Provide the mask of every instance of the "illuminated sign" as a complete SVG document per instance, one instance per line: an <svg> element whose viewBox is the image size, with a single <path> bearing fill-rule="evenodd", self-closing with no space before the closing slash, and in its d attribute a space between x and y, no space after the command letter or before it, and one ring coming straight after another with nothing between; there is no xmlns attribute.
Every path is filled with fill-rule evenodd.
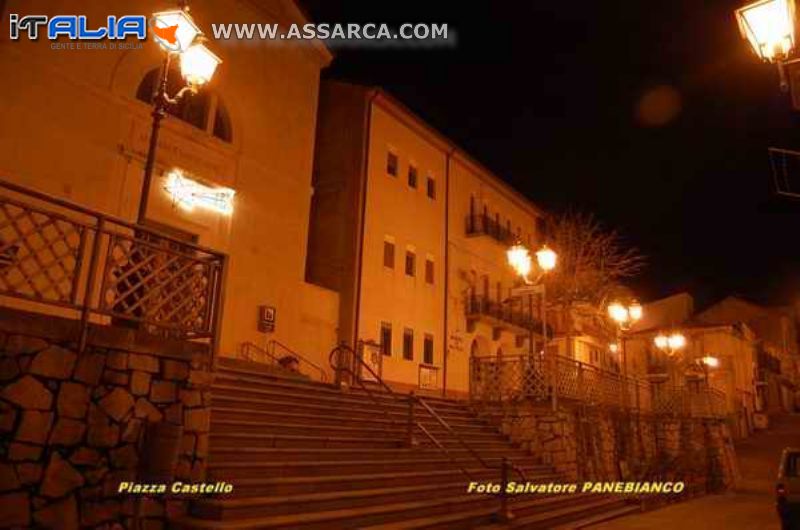
<svg viewBox="0 0 800 530"><path fill-rule="evenodd" d="M210 187L187 178L178 170L173 170L168 174L165 188L175 204L188 211L198 208L210 210L226 215L233 214L233 198L235 194L234 190L222 187Z"/></svg>

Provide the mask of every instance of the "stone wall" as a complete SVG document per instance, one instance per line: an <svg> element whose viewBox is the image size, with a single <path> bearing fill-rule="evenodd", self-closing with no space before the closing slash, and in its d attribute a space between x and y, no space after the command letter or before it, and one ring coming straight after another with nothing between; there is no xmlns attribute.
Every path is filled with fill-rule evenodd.
<svg viewBox="0 0 800 530"><path fill-rule="evenodd" d="M739 476L730 428L724 420L668 417L635 414L628 411L563 403L554 411L549 404L519 403L507 407L498 416L502 430L523 447L542 457L543 462L551 465L569 481L596 480L683 480L692 492L725 490L734 486Z"/></svg>
<svg viewBox="0 0 800 530"><path fill-rule="evenodd" d="M141 440L148 423L166 422L184 427L176 470L175 479L196 481L204 479L210 417L208 346L154 337L135 330L102 326L90 327L88 346L81 354L76 349L78 327L76 322L0 308L0 507L0 519L4 527L85 528L130 528L134 509L134 496L117 494L119 481L135 481L141 452ZM162 497L142 502L143 529L163 529L166 514L184 510L183 501L167 501Z"/></svg>

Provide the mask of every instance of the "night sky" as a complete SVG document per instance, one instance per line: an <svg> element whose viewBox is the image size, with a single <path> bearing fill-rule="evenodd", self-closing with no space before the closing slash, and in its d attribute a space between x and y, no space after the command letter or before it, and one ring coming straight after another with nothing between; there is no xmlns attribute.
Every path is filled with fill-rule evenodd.
<svg viewBox="0 0 800 530"><path fill-rule="evenodd" d="M732 12L739 2L676 0L662 2L428 1L379 2L308 0L301 2L315 22L383 22L394 25L406 22L446 22L458 33L456 46L434 49L336 49L336 59L324 76L382 86L535 202L554 212L570 208L593 212L606 225L615 229L649 258L648 270L631 283L644 301L684 290L691 290L700 306L734 292L763 302L789 303L800 297L800 246L795 232L800 225L800 203L774 197L767 146L800 149L800 120L779 88L776 68L760 63L741 39Z"/></svg>

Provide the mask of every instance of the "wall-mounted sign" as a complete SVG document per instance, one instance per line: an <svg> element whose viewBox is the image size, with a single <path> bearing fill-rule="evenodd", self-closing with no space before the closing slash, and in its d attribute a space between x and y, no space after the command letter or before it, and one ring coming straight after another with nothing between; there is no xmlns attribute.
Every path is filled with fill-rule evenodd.
<svg viewBox="0 0 800 530"><path fill-rule="evenodd" d="M275 330L276 314L276 308L271 306L261 305L263 306L259 306L258 321L258 330L263 333L272 332Z"/></svg>
<svg viewBox="0 0 800 530"><path fill-rule="evenodd" d="M214 211L226 215L233 214L233 198L236 192L230 188L218 187L210 187L185 177L180 170L174 169L168 174L165 188L175 204L186 210L190 211L197 207Z"/></svg>

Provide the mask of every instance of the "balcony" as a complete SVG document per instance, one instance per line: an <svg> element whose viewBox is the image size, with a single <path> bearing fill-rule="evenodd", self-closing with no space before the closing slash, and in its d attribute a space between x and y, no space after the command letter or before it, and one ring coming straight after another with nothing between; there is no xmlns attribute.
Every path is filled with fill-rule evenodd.
<svg viewBox="0 0 800 530"><path fill-rule="evenodd" d="M532 329L539 333L542 328L542 321L533 317L530 313L515 307L511 304L494 301L485 296L472 295L467 297L465 305L465 315L468 322L483 321L491 325L497 330L506 329L511 331L528 333ZM552 335L552 330L548 325L548 334Z"/></svg>
<svg viewBox="0 0 800 530"><path fill-rule="evenodd" d="M502 244L507 246L513 244L515 238L513 233L507 228L503 226L498 222L487 215L471 215L466 217L466 235L470 237L487 236Z"/></svg>

